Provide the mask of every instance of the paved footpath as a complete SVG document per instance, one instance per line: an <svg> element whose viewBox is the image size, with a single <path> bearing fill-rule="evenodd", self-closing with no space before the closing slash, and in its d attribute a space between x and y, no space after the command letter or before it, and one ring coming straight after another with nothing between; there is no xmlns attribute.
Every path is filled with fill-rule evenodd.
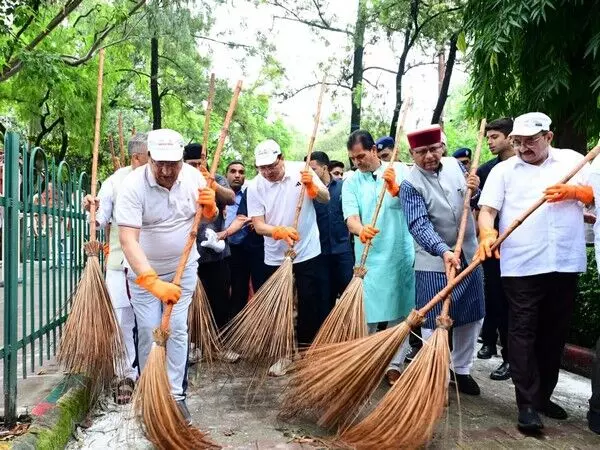
<svg viewBox="0 0 600 450"><path fill-rule="evenodd" d="M474 375L482 387L482 397L461 396L460 420L458 412L456 394L450 393L450 404L445 418L440 424L435 437L429 448L437 449L460 448L493 450L498 449L600 449L600 437L588 431L585 418L590 390L590 380L562 371L554 399L566 408L570 415L568 421L560 422L545 418L545 434L539 438L527 437L518 432L515 426L516 413L512 381L496 382L489 379L489 373L501 362L497 357L487 361L478 360L475 364ZM190 371L189 405L195 424L208 431L214 440L228 449L244 450L324 448L322 438L327 439L327 432L307 422L286 423L277 420L278 397L286 379L268 379L253 396L248 388L252 379L242 374L239 366L233 365L230 372L208 375L205 369L200 375L194 366ZM147 449L152 447L143 438L132 420L130 407L119 407L109 402L92 413L92 425L86 429L78 429L74 440L67 446L71 450L82 448L95 449ZM385 389L382 385L376 395L381 396Z"/></svg>

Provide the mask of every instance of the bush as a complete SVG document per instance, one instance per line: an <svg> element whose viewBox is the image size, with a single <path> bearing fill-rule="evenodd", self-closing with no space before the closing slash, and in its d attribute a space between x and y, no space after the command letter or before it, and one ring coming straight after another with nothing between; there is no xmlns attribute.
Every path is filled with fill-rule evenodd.
<svg viewBox="0 0 600 450"><path fill-rule="evenodd" d="M569 334L567 340L568 343L590 348L595 346L596 341L600 336L600 282L596 262L594 248L592 247L587 249L588 264L586 273L580 275L576 300Z"/></svg>

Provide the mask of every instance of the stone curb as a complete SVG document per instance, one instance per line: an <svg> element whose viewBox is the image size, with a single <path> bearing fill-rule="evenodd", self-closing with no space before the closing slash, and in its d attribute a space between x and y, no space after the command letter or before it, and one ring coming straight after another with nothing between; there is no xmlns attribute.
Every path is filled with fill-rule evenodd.
<svg viewBox="0 0 600 450"><path fill-rule="evenodd" d="M65 376L47 397L35 406L31 412L32 422L27 432L12 441L12 449L25 450L42 449L64 449L72 434L77 423L81 422L87 414L89 409L89 390L84 376Z"/></svg>

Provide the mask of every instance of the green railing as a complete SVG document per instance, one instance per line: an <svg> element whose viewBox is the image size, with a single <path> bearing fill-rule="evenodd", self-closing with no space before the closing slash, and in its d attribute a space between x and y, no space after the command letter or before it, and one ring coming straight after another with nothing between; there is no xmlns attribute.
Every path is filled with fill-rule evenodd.
<svg viewBox="0 0 600 450"><path fill-rule="evenodd" d="M20 142L18 133L8 132L5 137L4 190L0 200L0 207L3 211L2 228L2 263L4 277L0 308L3 308L3 341L0 347L0 361L3 365L4 421L9 424L16 420L18 375L25 378L41 366L55 354L70 307L70 299L84 267L83 245L89 235L89 226L81 206L83 197L89 190L89 177L84 173L78 173L63 162L57 163L40 148L31 148Z"/></svg>

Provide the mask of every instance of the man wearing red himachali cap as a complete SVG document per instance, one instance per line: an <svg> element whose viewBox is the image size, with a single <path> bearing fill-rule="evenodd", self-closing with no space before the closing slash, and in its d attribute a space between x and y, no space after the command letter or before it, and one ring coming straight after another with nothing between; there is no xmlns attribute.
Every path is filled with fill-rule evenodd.
<svg viewBox="0 0 600 450"><path fill-rule="evenodd" d="M466 177L464 166L454 158L442 156L444 149L441 139L441 128L437 125L406 134L415 164L408 176L401 184L400 196L408 223L409 230L415 241L416 256L415 261L416 302L419 309L448 284L446 274L451 266L458 270L465 267L477 251L477 241L473 215L468 216L460 261L455 257L454 252L463 209L464 197L469 186L475 192L474 199L479 195L479 178L475 175ZM453 320L453 343L452 358L455 373L451 373L451 382L455 382L460 392L470 395L480 395L480 387L470 375L477 340L484 316L483 272L479 267L453 290L450 315ZM436 318L441 312L442 304L440 303L427 315L421 331L424 339L428 339L436 326Z"/></svg>

